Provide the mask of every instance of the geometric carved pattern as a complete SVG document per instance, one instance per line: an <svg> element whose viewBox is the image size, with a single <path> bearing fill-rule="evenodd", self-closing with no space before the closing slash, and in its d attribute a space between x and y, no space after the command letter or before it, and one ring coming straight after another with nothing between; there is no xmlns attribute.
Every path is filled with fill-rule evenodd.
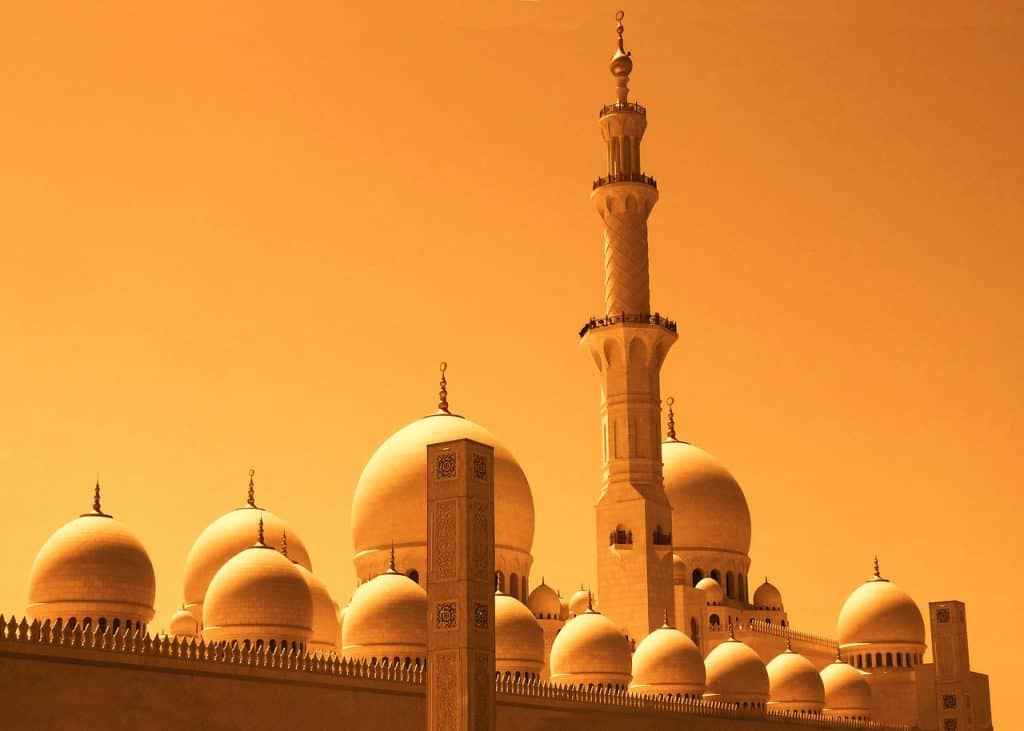
<svg viewBox="0 0 1024 731"><path fill-rule="evenodd" d="M493 539L489 534L487 517L484 504L474 501L470 505L471 510L470 521L470 543L469 572L470 578L482 581L492 582L493 578L487 568L488 549Z"/></svg>
<svg viewBox="0 0 1024 731"><path fill-rule="evenodd" d="M494 680L493 674L489 669L489 655L477 652L473 653L471 675L473 687L470 694L470 705L471 709L470 728L474 731L490 731L489 717L491 710L487 704L488 692L488 684L493 688Z"/></svg>
<svg viewBox="0 0 1024 731"><path fill-rule="evenodd" d="M473 477L478 480L482 481L486 481L487 477L487 463L486 458L480 455L473 454Z"/></svg>
<svg viewBox="0 0 1024 731"><path fill-rule="evenodd" d="M938 622L942 623L946 623L950 621L950 610L946 608L942 608L937 611L936 617Z"/></svg>
<svg viewBox="0 0 1024 731"><path fill-rule="evenodd" d="M943 695L943 707L946 709L955 709L957 706L957 698L955 694L951 695Z"/></svg>
<svg viewBox="0 0 1024 731"><path fill-rule="evenodd" d="M451 500L435 502L435 511L433 525L432 547L433 573L435 578L439 580L446 580L455 578L456 572L456 500Z"/></svg>
<svg viewBox="0 0 1024 731"><path fill-rule="evenodd" d="M481 602L474 602L474 624L476 628L486 629L489 625L489 608L488 604Z"/></svg>
<svg viewBox="0 0 1024 731"><path fill-rule="evenodd" d="M646 216L631 215L622 217L612 214L604 217L604 242L606 287L605 314L631 314L646 313L650 311L649 271Z"/></svg>
<svg viewBox="0 0 1024 731"><path fill-rule="evenodd" d="M453 629L457 627L457 613L456 602L452 601L438 602L435 607L435 625L437 629Z"/></svg>
<svg viewBox="0 0 1024 731"><path fill-rule="evenodd" d="M435 710L436 729L440 731L456 730L457 720L458 691L456 673L457 657L455 653L436 653L431 661L434 665L433 677L434 681L431 703Z"/></svg>
<svg viewBox="0 0 1024 731"><path fill-rule="evenodd" d="M436 456L435 473L435 480L450 480L457 478L457 466L456 453L452 452L441 452Z"/></svg>
<svg viewBox="0 0 1024 731"><path fill-rule="evenodd" d="M943 731L957 731L958 728L957 719L953 718L944 719Z"/></svg>

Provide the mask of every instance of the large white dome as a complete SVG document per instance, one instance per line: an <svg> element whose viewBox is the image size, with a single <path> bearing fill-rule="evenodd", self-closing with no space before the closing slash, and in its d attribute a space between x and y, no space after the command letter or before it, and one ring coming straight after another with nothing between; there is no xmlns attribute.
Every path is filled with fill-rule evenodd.
<svg viewBox="0 0 1024 731"><path fill-rule="evenodd" d="M360 586L353 596L345 614L341 628L342 636L342 652L345 657L363 660L393 662L396 657L401 664L425 661L427 638L427 592L415 582L391 568Z"/></svg>
<svg viewBox="0 0 1024 731"><path fill-rule="evenodd" d="M50 536L36 555L30 572L28 617L42 621L61 619L66 622L74 617L79 624L88 618L93 627L131 622L146 625L154 616L155 578L153 566L143 545L124 525L98 510L98 497L96 509L67 523Z"/></svg>
<svg viewBox="0 0 1024 731"><path fill-rule="evenodd" d="M765 665L754 650L742 642L731 637L715 647L705 658L707 690L705 698L726 702L733 702L761 707L769 700L769 678Z"/></svg>
<svg viewBox="0 0 1024 731"><path fill-rule="evenodd" d="M588 687L628 687L631 677L631 658L625 634L607 618L592 610L587 610L568 621L556 636L551 649L549 661L551 682L557 684Z"/></svg>
<svg viewBox="0 0 1024 731"><path fill-rule="evenodd" d="M666 625L653 631L638 644L632 658L632 682L630 690L641 695L700 698L705 690L706 670L699 650L692 640L680 630Z"/></svg>
<svg viewBox="0 0 1024 731"><path fill-rule="evenodd" d="M662 458L664 465L664 487L672 509L672 543L679 549L707 549L734 552L746 556L749 552L751 537L751 517L743 492L736 480L716 459L702 449L688 443L670 439L662 444Z"/></svg>
<svg viewBox="0 0 1024 731"><path fill-rule="evenodd" d="M779 710L798 712L820 713L824 707L825 693L822 678L809 660L802 655L788 649L769 661L766 669L769 677L769 705Z"/></svg>
<svg viewBox="0 0 1024 731"><path fill-rule="evenodd" d="M538 677L543 669L545 648L543 631L530 609L517 599L498 591L495 595L495 652L496 672L500 675L508 674L513 677Z"/></svg>
<svg viewBox="0 0 1024 731"><path fill-rule="evenodd" d="M494 450L495 534L497 568L510 573L516 569L502 559L503 551L518 555L522 566L518 570L525 577L529 567L534 531L534 508L531 491L524 472L509 450L482 426L462 417L440 412L411 423L390 436L376 451L366 465L358 482L353 500L351 521L357 571L361 569L360 560L366 554L378 554L383 569L386 552L394 544L402 565L422 571L425 565L426 519L426 449L428 444L467 438L492 446Z"/></svg>
<svg viewBox="0 0 1024 731"><path fill-rule="evenodd" d="M925 629L922 614L913 599L904 591L889 581L880 577L876 570L876 574L852 592L840 610L837 627L837 636L841 647L864 644L912 644L923 645L925 641Z"/></svg>

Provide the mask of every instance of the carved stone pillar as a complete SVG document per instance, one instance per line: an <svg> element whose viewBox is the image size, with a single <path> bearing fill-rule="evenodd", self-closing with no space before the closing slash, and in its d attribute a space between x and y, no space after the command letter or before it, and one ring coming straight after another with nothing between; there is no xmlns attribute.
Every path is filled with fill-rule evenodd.
<svg viewBox="0 0 1024 731"><path fill-rule="evenodd" d="M426 584L428 599L427 670L427 731L494 731L495 721L494 549L494 468L492 447L467 439L461 439L427 446L427 571Z"/></svg>

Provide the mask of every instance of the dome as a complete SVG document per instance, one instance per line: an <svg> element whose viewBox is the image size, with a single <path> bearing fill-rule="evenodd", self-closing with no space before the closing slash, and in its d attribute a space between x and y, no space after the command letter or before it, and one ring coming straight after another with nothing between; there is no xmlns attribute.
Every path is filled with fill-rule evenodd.
<svg viewBox="0 0 1024 731"><path fill-rule="evenodd" d="M360 555L380 551L394 544L398 549L417 548L415 555L400 550L400 560L423 573L426 561L426 448L428 444L466 438L494 447L494 472L496 568L510 575L517 570L514 565L504 563L504 550L514 553L520 564L525 561L528 568L534 533L534 508L531 491L524 472L510 452L486 429L467 419L442 412L411 423L390 436L373 454L360 476L353 499L351 523L358 571Z"/></svg>
<svg viewBox="0 0 1024 731"><path fill-rule="evenodd" d="M312 634L308 643L309 651L335 652L338 647L337 643L339 634L339 619L337 606L331 597L325 583L300 564L293 562L306 584L311 596L313 609L312 622Z"/></svg>
<svg viewBox="0 0 1024 731"><path fill-rule="evenodd" d="M781 610L783 607L781 593L777 587L770 583L767 579L758 587L753 596L752 604L756 607L764 609L772 609Z"/></svg>
<svg viewBox="0 0 1024 731"><path fill-rule="evenodd" d="M580 589L571 596L568 602L568 612L570 617L580 615L586 612L588 608L592 603L592 596L588 590L584 589L582 585Z"/></svg>
<svg viewBox="0 0 1024 731"><path fill-rule="evenodd" d="M714 647L705 659L707 692L705 698L726 702L754 704L765 704L769 698L769 680L766 668L757 653L744 643L731 638Z"/></svg>
<svg viewBox="0 0 1024 731"><path fill-rule="evenodd" d="M587 610L565 623L555 638L550 653L550 681L556 684L576 686L628 687L631 677L631 657L625 634L606 617L592 610Z"/></svg>
<svg viewBox="0 0 1024 731"><path fill-rule="evenodd" d="M529 609L537 619L560 619L562 609L560 598L555 590L546 584L542 578L541 584L536 587L530 594L527 603Z"/></svg>
<svg viewBox="0 0 1024 731"><path fill-rule="evenodd" d="M872 690L863 673L842 660L836 660L822 670L820 674L823 684L826 711L833 715L855 718L870 719L872 707Z"/></svg>
<svg viewBox="0 0 1024 731"><path fill-rule="evenodd" d="M676 585L688 585L689 579L684 561L679 555L674 553L672 557L673 575L673 583Z"/></svg>
<svg viewBox="0 0 1024 731"><path fill-rule="evenodd" d="M563 621L568 620L570 616L569 611L569 607L568 600L559 594L559 598L560 610L559 619Z"/></svg>
<svg viewBox="0 0 1024 731"><path fill-rule="evenodd" d="M496 592L494 613L495 621L495 665L497 673L535 677L539 676L543 668L545 651L543 631L533 613L517 599L501 592Z"/></svg>
<svg viewBox="0 0 1024 731"><path fill-rule="evenodd" d="M742 490L731 474L714 458L702 449L685 442L670 440L662 444L665 491L672 508L672 539L675 546L688 549L709 549L735 552L747 556L751 540L751 521L749 509Z"/></svg>
<svg viewBox="0 0 1024 731"><path fill-rule="evenodd" d="M342 629L342 652L345 657L363 660L377 660L399 658L400 662L425 661L427 638L427 597L425 588L392 568L359 586L344 614Z"/></svg>
<svg viewBox="0 0 1024 731"><path fill-rule="evenodd" d="M718 581L710 577L706 577L697 582L696 588L706 593L706 602L718 604L722 602L724 597L724 593L722 588Z"/></svg>
<svg viewBox="0 0 1024 731"><path fill-rule="evenodd" d="M276 548L280 546L283 533L288 530L289 557L307 569L312 570L309 555L300 537L272 512L253 505L246 505L222 516L209 525L199 536L191 547L185 563L184 598L187 605L202 605L208 588L213 577L229 559L252 545L254 526L259 518L263 519L266 545Z"/></svg>
<svg viewBox="0 0 1024 731"><path fill-rule="evenodd" d="M201 634L199 624L192 613L185 609L179 609L172 617L169 624L169 635L180 637L197 637Z"/></svg>
<svg viewBox="0 0 1024 731"><path fill-rule="evenodd" d="M840 610L837 629L838 640L841 646L861 644L912 644L923 645L925 640L925 629L922 615L916 604L908 594L889 581L880 577L876 569L875 575L852 592Z"/></svg>
<svg viewBox="0 0 1024 731"><path fill-rule="evenodd" d="M143 545L123 524L100 511L97 484L97 497L93 512L85 514L65 524L49 537L35 557L30 571L27 613L29 618L41 621L61 619L66 622L73 618L80 623L87 619L96 626L125 622L147 624L154 616L155 578L153 566Z"/></svg>
<svg viewBox="0 0 1024 731"><path fill-rule="evenodd" d="M288 642L306 647L312 633L313 617L313 600L306 582L299 570L289 559L260 540L228 560L217 572L209 584L202 612L202 637L209 642L238 641Z"/></svg>
<svg viewBox="0 0 1024 731"><path fill-rule="evenodd" d="M769 677L769 705L779 710L812 712L819 712L824 708L825 693L821 676L809 660L802 655L788 649L769 661L766 669Z"/></svg>
<svg viewBox="0 0 1024 731"><path fill-rule="evenodd" d="M636 694L655 696L689 696L700 699L705 689L706 671L700 651L689 637L678 629L666 625L653 631L638 644L632 658L632 683L629 689Z"/></svg>

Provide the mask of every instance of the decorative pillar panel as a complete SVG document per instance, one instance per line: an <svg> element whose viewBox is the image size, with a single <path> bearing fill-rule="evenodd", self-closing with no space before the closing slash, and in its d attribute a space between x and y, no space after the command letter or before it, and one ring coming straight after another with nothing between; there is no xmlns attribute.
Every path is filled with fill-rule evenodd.
<svg viewBox="0 0 1024 731"><path fill-rule="evenodd" d="M493 731L495 722L494 549L494 476L493 447L464 439L427 446L427 564L426 587L428 599L427 670L427 731Z"/></svg>
<svg viewBox="0 0 1024 731"><path fill-rule="evenodd" d="M966 621L966 610L964 602L955 601L929 602L932 647L934 662L937 716L940 721L939 729L954 728L958 731L971 731L984 726L974 724L970 713L971 705L969 682L971 677Z"/></svg>

